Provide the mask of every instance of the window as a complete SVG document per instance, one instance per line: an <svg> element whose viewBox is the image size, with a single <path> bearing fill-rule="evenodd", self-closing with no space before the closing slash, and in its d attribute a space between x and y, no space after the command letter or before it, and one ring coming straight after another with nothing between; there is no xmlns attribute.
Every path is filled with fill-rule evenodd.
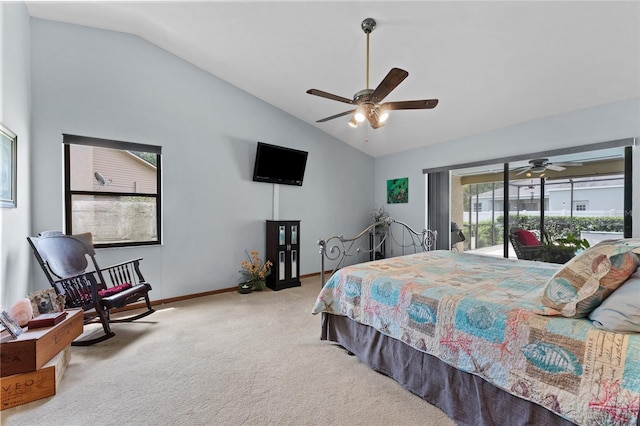
<svg viewBox="0 0 640 426"><path fill-rule="evenodd" d="M576 201L574 204L574 210L577 211L587 211L588 201Z"/></svg>
<svg viewBox="0 0 640 426"><path fill-rule="evenodd" d="M159 244L161 235L161 147L141 144L70 135L65 134L63 139L65 160L65 212L66 230L68 234L92 232L96 247L106 247Z"/></svg>
<svg viewBox="0 0 640 426"><path fill-rule="evenodd" d="M482 203L480 202L474 202L474 207L473 211L478 212L482 212Z"/></svg>

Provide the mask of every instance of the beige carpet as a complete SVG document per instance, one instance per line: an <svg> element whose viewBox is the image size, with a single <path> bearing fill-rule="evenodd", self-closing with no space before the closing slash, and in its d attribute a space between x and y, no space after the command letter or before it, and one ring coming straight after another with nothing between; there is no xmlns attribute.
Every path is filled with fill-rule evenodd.
<svg viewBox="0 0 640 426"><path fill-rule="evenodd" d="M56 396L0 412L3 426L46 425L345 425L449 425L453 424L441 411L401 388L395 381L375 372L334 344L320 341L320 317L309 313L319 290L319 278L303 279L303 286L274 292L270 290L243 295L235 292L209 296L159 307L157 312L137 323L113 324L114 338L90 347L73 347L71 359Z"/></svg>

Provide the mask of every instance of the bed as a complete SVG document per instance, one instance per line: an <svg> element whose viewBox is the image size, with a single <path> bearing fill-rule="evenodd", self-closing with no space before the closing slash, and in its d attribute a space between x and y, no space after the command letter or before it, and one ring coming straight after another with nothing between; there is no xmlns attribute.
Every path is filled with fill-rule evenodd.
<svg viewBox="0 0 640 426"><path fill-rule="evenodd" d="M324 283L311 312L322 315L321 339L339 344L374 369L394 379L408 390L441 409L458 424L479 425L571 425L637 425L640 405L640 334L636 332L612 332L596 326L588 315L617 293L609 281L614 278L621 292L640 263L634 251L640 251L640 241L613 243L617 255L603 258L603 246L580 256L589 260L590 271L578 268L578 261L563 265L436 250L431 250L436 235L426 230L418 233L403 223L389 218L384 224L374 224L352 239L338 236L319 241L323 272L326 258L338 266ZM394 257L369 261L378 250L371 237L382 226L382 243L399 247ZM581 294L579 302L567 302L567 273L573 280L582 273L584 277L575 293ZM632 304L639 305L637 296Z"/></svg>

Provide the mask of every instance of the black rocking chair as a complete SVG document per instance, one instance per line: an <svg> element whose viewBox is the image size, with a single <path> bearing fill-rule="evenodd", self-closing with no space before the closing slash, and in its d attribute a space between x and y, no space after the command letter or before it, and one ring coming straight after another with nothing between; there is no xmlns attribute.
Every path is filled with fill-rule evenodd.
<svg viewBox="0 0 640 426"><path fill-rule="evenodd" d="M130 322L146 316L154 312L148 294L151 289L150 283L145 282L139 268L140 258L103 268L98 267L91 232L70 236L58 231L42 232L38 237L27 237L35 256L56 293L65 295L65 308L83 308L85 323L101 322L105 334L96 338L73 341L73 346L86 346L103 341L114 336L109 323ZM148 309L137 315L116 319L110 319L110 310L120 308L143 299ZM88 265L87 255L92 259L94 270L87 271Z"/></svg>

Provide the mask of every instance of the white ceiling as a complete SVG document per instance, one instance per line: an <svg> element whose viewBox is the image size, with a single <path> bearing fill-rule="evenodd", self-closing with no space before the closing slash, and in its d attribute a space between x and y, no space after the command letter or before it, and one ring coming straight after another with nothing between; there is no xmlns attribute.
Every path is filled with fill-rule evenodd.
<svg viewBox="0 0 640 426"><path fill-rule="evenodd" d="M90 2L46 2L26 2L31 16L135 34L159 46L374 157L446 141L542 117L640 96L640 1L615 2L611 1L326 1ZM366 86L366 37L359 25L367 16L377 20L377 27L371 35L370 86L375 87L393 66L407 70L410 76L384 100L389 101L439 98L440 104L433 110L393 111L386 126L373 131L368 125L353 129L348 126L349 115L322 124L315 121L350 109L349 105L304 93L311 87L349 98Z"/></svg>

